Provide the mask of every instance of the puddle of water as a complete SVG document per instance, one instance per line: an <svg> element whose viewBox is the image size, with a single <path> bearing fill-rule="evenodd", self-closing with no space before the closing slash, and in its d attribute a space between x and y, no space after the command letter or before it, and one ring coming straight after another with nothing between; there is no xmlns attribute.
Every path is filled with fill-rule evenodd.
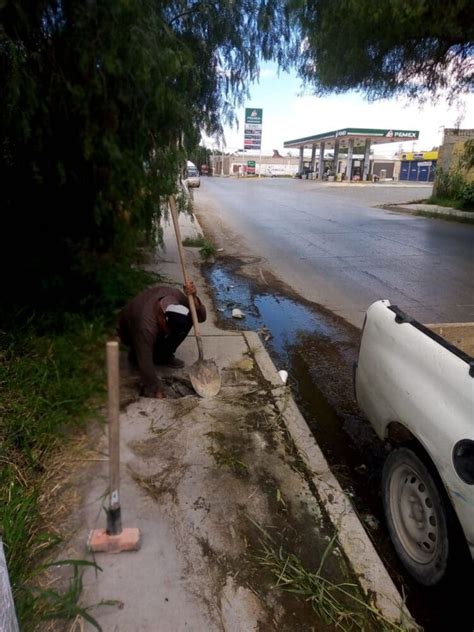
<svg viewBox="0 0 474 632"><path fill-rule="evenodd" d="M221 317L231 319L237 328L259 331L264 325L270 330L272 337L267 343L271 350L278 356L281 361L289 361L290 345L294 344L295 339L299 333L308 332L321 338L338 342L347 341L347 337L328 320L312 311L309 307L281 295L258 293L254 292L250 283L243 278L237 278L231 271L221 267L213 267L208 274L210 282L215 290L216 305ZM233 307L238 307L245 315L244 320L232 319L232 311Z"/></svg>

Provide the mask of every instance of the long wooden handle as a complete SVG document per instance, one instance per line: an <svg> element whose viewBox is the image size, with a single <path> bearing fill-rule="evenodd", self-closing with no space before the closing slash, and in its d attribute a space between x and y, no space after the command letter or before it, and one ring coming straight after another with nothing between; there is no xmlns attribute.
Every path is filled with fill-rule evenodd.
<svg viewBox="0 0 474 632"><path fill-rule="evenodd" d="M178 222L178 214L175 201L174 196L169 196L169 203L174 227L176 236L179 255L185 284L189 282L189 277L188 277L184 259L184 253L182 244L180 228ZM200 360L203 360L203 354L202 343L194 298L192 295L188 295L188 299L191 312L192 318Z"/></svg>
<svg viewBox="0 0 474 632"><path fill-rule="evenodd" d="M119 489L120 438L119 415L119 347L117 341L108 341L106 347L107 371L108 393L108 420L109 442L109 465L110 487L110 509L115 509L120 506Z"/></svg>

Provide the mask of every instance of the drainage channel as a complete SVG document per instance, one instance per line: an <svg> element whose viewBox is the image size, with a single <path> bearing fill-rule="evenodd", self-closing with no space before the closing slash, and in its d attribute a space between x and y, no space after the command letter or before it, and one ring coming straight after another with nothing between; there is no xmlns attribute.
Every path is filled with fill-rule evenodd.
<svg viewBox="0 0 474 632"><path fill-rule="evenodd" d="M457 631L473 629L471 610L466 612L466 602L460 603L459 591L444 587L427 589L419 586L405 573L394 553L385 527L380 492L381 471L386 452L368 423L362 416L353 397L352 380L352 365L357 356L360 334L358 330L329 312L303 300L273 291L239 273L242 264L237 259L205 267L203 271L214 293L214 301L219 323L222 327L253 330L259 333L277 368L288 371L290 385L296 401L334 473L347 494L352 498L355 508L394 580L406 592L408 607L419 623L428 631L435 632L451 628L455 620ZM232 311L237 307L245 316L242 320L232 319Z"/></svg>

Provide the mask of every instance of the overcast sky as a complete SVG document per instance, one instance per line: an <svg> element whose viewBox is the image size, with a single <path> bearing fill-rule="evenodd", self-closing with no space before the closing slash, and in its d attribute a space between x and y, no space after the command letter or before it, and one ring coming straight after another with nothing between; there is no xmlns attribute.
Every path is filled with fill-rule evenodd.
<svg viewBox="0 0 474 632"><path fill-rule="evenodd" d="M464 116L461 127L474 128L474 95L465 96L462 103L450 106L444 101L420 105L399 99L384 100L371 103L356 93L320 98L302 93L301 82L294 74L283 73L278 76L275 64L262 65L260 83L252 85L250 89L251 97L243 107L237 110L240 128L225 128L226 151L234 151L243 147L244 108L249 107L263 108L262 152L266 155L277 149L285 156L288 150L283 149L284 141L348 127L420 130L420 137L415 146L415 151L428 150L440 144L442 137L442 127L454 127L460 112ZM398 143L376 147L376 153L391 155L399 148ZM404 152L411 150L413 145L412 141L402 144ZM217 143L211 139L206 139L206 145L217 147Z"/></svg>

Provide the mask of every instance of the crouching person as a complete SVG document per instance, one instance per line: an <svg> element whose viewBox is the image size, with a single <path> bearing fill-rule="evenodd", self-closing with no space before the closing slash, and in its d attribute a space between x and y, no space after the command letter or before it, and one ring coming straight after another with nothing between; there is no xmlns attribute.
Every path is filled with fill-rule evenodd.
<svg viewBox="0 0 474 632"><path fill-rule="evenodd" d="M191 281L183 286L184 293L178 289L165 286L157 286L146 289L133 298L119 315L118 334L122 343L129 347L129 360L132 365L138 368L141 380L143 397L165 398L163 386L156 373L155 364L179 368L184 368L184 362L175 357L176 350L186 337L192 326L192 319L189 306L188 296L193 295L199 323L206 321L206 309L197 296L195 284Z"/></svg>

